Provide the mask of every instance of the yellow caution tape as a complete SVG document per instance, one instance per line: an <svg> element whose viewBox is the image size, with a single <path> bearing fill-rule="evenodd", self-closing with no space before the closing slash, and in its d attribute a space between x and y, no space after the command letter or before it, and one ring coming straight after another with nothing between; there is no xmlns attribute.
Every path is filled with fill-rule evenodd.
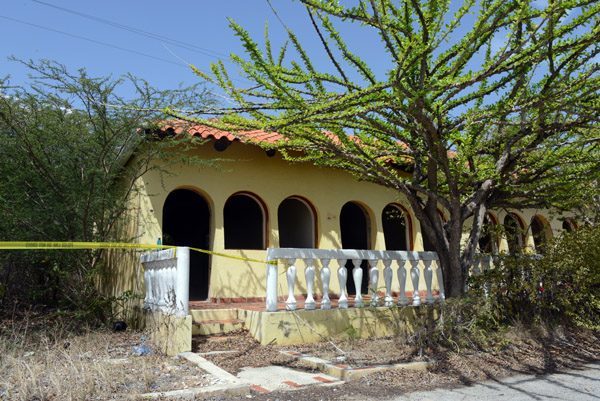
<svg viewBox="0 0 600 401"><path fill-rule="evenodd" d="M35 242L4 242L0 241L0 249L27 249L31 250L38 249L164 249L177 248L177 246L150 244L113 243L107 242L49 242L43 241ZM189 248L192 250L198 252L234 259L276 265L278 261L267 261L224 254L196 248Z"/></svg>
<svg viewBox="0 0 600 401"><path fill-rule="evenodd" d="M205 250L196 248L191 248L190 246L190 250L193 250L198 252L205 253L217 256L240 260L247 261L277 265L277 261L266 261L255 259L243 257L224 254Z"/></svg>

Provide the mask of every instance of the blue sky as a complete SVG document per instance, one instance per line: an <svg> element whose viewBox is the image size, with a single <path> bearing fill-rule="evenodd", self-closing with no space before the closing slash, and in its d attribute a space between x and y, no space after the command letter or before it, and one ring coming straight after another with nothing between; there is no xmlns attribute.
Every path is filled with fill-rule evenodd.
<svg viewBox="0 0 600 401"><path fill-rule="evenodd" d="M287 38L281 24L271 9L267 0L172 0L168 2L155 0L106 0L98 1L66 0L4 0L0 13L0 77L11 75L13 84L23 84L26 80L26 69L18 63L5 59L11 55L24 60L50 59L66 65L71 72L84 67L92 77L119 76L129 73L145 80L159 89L176 88L180 83L191 85L200 81L186 65L191 63L201 70L208 71L211 62L221 59L227 62L231 53L244 54L242 46L229 27L227 17L231 17L250 32L251 36L262 46L264 42L264 26L267 19L275 52ZM307 13L299 1L283 0L271 0L281 20L298 35L319 70L332 69L311 26ZM388 58L384 54L378 37L354 24L337 25L351 50L366 59L376 74L384 75ZM243 86L250 84L239 77L234 83ZM504 38L500 36L494 39L499 47ZM460 30L454 35L453 40L460 40ZM461 29L467 29L468 21L463 21ZM542 7L545 0L538 0L535 4ZM218 94L223 94L218 88L209 88ZM354 0L348 0L343 4L351 4Z"/></svg>
<svg viewBox="0 0 600 401"><path fill-rule="evenodd" d="M94 77L113 75L117 77L127 73L146 80L159 89L176 88L180 83L189 84L197 83L198 79L185 64L190 63L207 72L211 63L219 59L227 61L231 53L243 54L243 48L229 27L227 17L231 17L247 29L260 44L264 43L264 23L268 20L274 49L278 49L287 37L266 0L237 0L209 1L173 0L169 2L153 0L114 0L92 1L70 0L11 0L4 2L0 14L0 76L11 75L12 84L24 84L27 70L21 65L5 58L11 55L24 60L50 59L65 64L71 72L83 67ZM318 41L312 30L306 12L300 3L287 0L272 0L280 18L298 34L308 49L318 50ZM364 31L353 29L347 32L352 44L367 54L377 48L369 42L378 38L365 36ZM241 79L237 84L245 85Z"/></svg>

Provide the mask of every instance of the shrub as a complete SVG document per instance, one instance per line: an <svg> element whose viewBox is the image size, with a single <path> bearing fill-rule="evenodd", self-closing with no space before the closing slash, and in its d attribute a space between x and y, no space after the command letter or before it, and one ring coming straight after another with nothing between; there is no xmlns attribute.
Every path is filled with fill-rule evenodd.
<svg viewBox="0 0 600 401"><path fill-rule="evenodd" d="M544 256L522 255L514 257L503 255L498 258L493 269L471 279L471 287L474 294L487 295L488 313L483 318L489 324L495 325L511 323L517 320L524 323L573 324L580 327L596 330L600 329L600 229L586 227L571 233L566 233L549 241Z"/></svg>

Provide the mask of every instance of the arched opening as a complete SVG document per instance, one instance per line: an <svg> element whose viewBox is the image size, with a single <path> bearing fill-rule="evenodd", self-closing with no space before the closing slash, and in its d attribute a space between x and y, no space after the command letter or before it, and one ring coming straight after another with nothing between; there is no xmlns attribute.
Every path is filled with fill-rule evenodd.
<svg viewBox="0 0 600 401"><path fill-rule="evenodd" d="M572 219L570 218L568 218L562 222L562 229L567 232L572 232L576 230L576 226Z"/></svg>
<svg viewBox="0 0 600 401"><path fill-rule="evenodd" d="M487 213L484 219L481 235L478 243L479 247L478 252L486 254L496 254L498 251L498 239L496 234L496 230L497 222L493 215Z"/></svg>
<svg viewBox="0 0 600 401"><path fill-rule="evenodd" d="M370 249L370 226L367 213L357 202L348 202L342 208L340 215L340 226L343 249ZM347 290L348 294L355 295L356 293L352 272L353 266L352 261L349 260L346 264L348 271ZM363 276L361 286L361 293L368 293L368 282L369 278L368 271L368 261L364 260L360 263L363 271Z"/></svg>
<svg viewBox="0 0 600 401"><path fill-rule="evenodd" d="M412 235L410 227L410 218L406 210L397 205L389 204L383 209L382 216L382 224L384 235L385 245L387 250L411 250L411 241Z"/></svg>
<svg viewBox="0 0 600 401"><path fill-rule="evenodd" d="M224 227L225 249L265 249L266 245L265 214L263 206L255 196L247 193L239 193L230 197L225 204L224 209Z"/></svg>
<svg viewBox="0 0 600 401"><path fill-rule="evenodd" d="M210 250L210 208L204 197L194 191L185 189L178 189L171 192L166 198L163 208L163 244L168 245L186 246L203 249ZM206 300L209 295L210 273L210 259L208 254L197 252L190 252L190 277L189 300Z"/></svg>
<svg viewBox="0 0 600 401"><path fill-rule="evenodd" d="M504 217L504 225L508 247L508 253L511 255L515 255L521 253L524 244L524 240L523 236L524 226L519 217L515 213L511 213Z"/></svg>
<svg viewBox="0 0 600 401"><path fill-rule="evenodd" d="M532 234L535 246L536 253L540 254L544 254L546 250L546 243L550 236L548 232L548 225L546 221L543 217L537 215L532 218L531 225Z"/></svg>
<svg viewBox="0 0 600 401"><path fill-rule="evenodd" d="M312 207L304 200L293 196L282 201L278 209L278 220L279 246L283 248L316 248L316 237L315 233L316 219Z"/></svg>

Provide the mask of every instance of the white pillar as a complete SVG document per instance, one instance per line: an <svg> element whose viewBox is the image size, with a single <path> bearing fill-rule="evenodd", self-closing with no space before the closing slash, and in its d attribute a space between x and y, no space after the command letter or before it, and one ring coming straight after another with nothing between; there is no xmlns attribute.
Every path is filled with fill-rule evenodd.
<svg viewBox="0 0 600 401"><path fill-rule="evenodd" d="M432 260L424 260L425 267L424 272L426 283L426 289L427 287L426 296L426 304L432 304L434 303L434 299L432 291L432 286L433 272L431 266Z"/></svg>
<svg viewBox="0 0 600 401"><path fill-rule="evenodd" d="M393 306L393 299L391 295L391 289L392 285L393 273L391 267L392 260L383 260L384 268L383 273L386 290L385 291L385 297L384 304L387 308Z"/></svg>
<svg viewBox="0 0 600 401"><path fill-rule="evenodd" d="M398 300L398 306L404 306L408 305L408 300L406 296L406 281L407 275L405 265L407 261L400 259L397 260L398 266L397 272L400 289L400 294Z"/></svg>
<svg viewBox="0 0 600 401"><path fill-rule="evenodd" d="M363 274L362 269L360 265L363 260L357 259L353 259L352 262L354 267L353 268L352 273L354 281L356 294L354 302L354 307L360 307L364 306L363 297L362 299L361 290Z"/></svg>
<svg viewBox="0 0 600 401"><path fill-rule="evenodd" d="M338 263L339 265L337 273L338 275L338 279L340 287L340 295L338 303L338 309L348 309L348 299L346 293L347 274L347 270L345 266L347 259L338 259Z"/></svg>
<svg viewBox="0 0 600 401"><path fill-rule="evenodd" d="M277 260L269 260L269 262L276 262L274 263L267 263L267 283L266 290L267 288L266 299L266 312L277 312L278 294L278 271Z"/></svg>
<svg viewBox="0 0 600 401"><path fill-rule="evenodd" d="M177 303L176 310L176 316L183 317L188 315L189 303L189 288L190 266L190 251L189 247L178 247L175 252L177 261L176 269L175 284L174 288L175 290L175 302Z"/></svg>
<svg viewBox="0 0 600 401"><path fill-rule="evenodd" d="M421 305L421 299L419 293L419 288L420 272L418 266L419 260L411 260L412 267L411 272L411 278L413 285L413 300L412 305L417 306Z"/></svg>
<svg viewBox="0 0 600 401"><path fill-rule="evenodd" d="M369 260L370 268L369 272L371 287L373 293L370 305L375 307L380 305L379 304L378 287L379 271L377 267L378 260L376 259Z"/></svg>
<svg viewBox="0 0 600 401"><path fill-rule="evenodd" d="M296 300L294 294L294 290L296 278L296 268L294 264L296 259L291 258L286 260L287 270L286 274L288 283L288 297L286 301L286 310L296 310Z"/></svg>
<svg viewBox="0 0 600 401"><path fill-rule="evenodd" d="M321 303L321 309L331 309L331 302L328 294L329 290L329 286L331 274L329 266L330 259L322 259L321 261L322 267L321 272L321 276L323 295Z"/></svg>
<svg viewBox="0 0 600 401"><path fill-rule="evenodd" d="M308 258L304 260L306 264L305 271L305 277L307 285L307 296L305 302L305 310L315 310L315 301L313 295L313 290L315 274L315 270L313 264L313 258Z"/></svg>

